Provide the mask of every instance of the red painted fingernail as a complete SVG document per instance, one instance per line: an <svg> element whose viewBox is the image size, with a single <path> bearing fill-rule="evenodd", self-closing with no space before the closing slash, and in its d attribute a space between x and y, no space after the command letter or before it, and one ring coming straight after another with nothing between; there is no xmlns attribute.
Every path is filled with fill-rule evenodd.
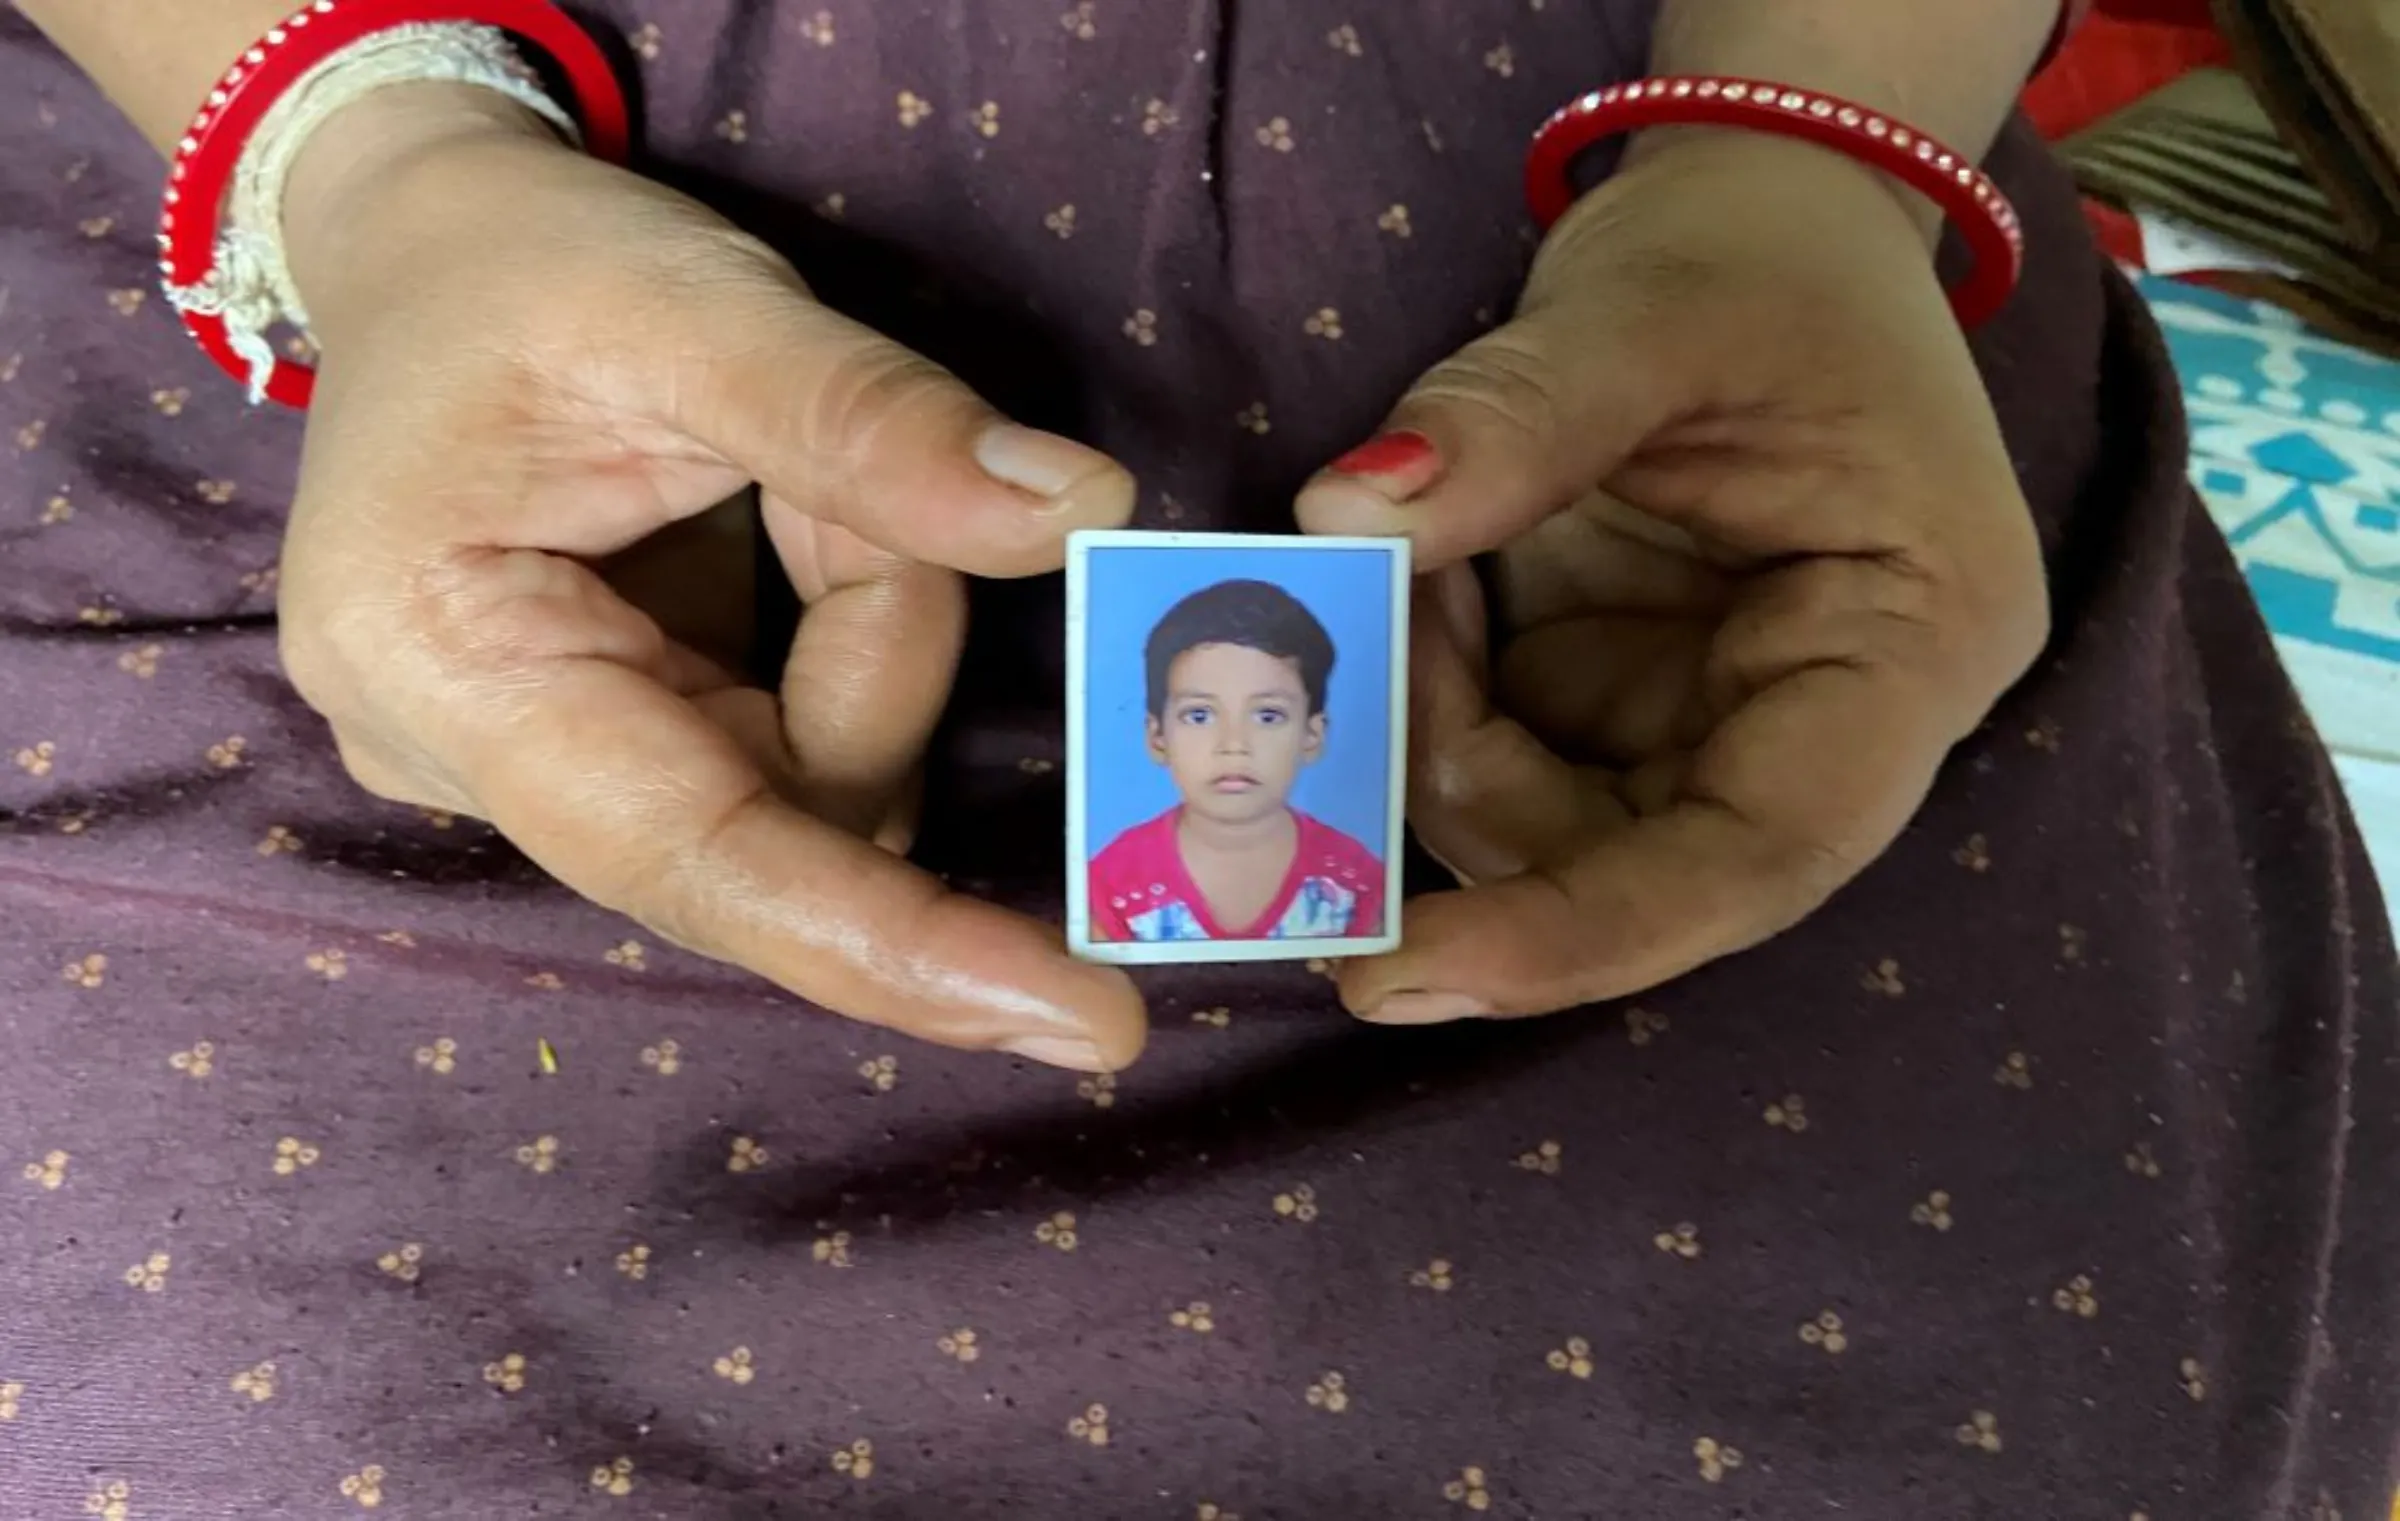
<svg viewBox="0 0 2400 1521"><path fill-rule="evenodd" d="M1380 435L1337 459L1329 468L1332 473L1347 476L1371 476L1402 480L1421 475L1428 478L1439 463L1437 448L1427 436L1413 430L1399 430Z"/></svg>

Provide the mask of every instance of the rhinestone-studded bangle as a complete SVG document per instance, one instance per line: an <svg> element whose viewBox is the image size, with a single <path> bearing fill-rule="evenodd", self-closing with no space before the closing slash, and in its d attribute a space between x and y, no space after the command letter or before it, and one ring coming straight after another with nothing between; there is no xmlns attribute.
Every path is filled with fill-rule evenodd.
<svg viewBox="0 0 2400 1521"><path fill-rule="evenodd" d="M1619 85L1585 94L1554 113L1534 137L1526 163L1526 194L1532 214L1545 230L1562 217L1577 195L1571 172L1575 158L1594 143L1620 134L1661 126L1730 126L1801 138L1841 152L1891 176L1931 199L1959 229L1975 259L1973 269L1949 295L1961 326L1977 327L2004 306L2022 274L2025 241L2017 212L2002 192L1976 165L1929 136L1854 102L1773 82L1717 77L1661 77Z"/></svg>
<svg viewBox="0 0 2400 1521"><path fill-rule="evenodd" d="M229 374L247 380L250 368L233 345L226 320L197 298L219 266L225 198L250 137L276 102L316 67L366 37L405 25L471 22L495 28L545 53L570 86L588 152L621 163L629 152L630 124L626 97L602 51L574 21L546 0L312 0L247 49L215 84L171 156L159 220L160 273L170 299L198 345ZM279 357L264 387L267 397L292 407L306 407L313 391L314 369Z"/></svg>

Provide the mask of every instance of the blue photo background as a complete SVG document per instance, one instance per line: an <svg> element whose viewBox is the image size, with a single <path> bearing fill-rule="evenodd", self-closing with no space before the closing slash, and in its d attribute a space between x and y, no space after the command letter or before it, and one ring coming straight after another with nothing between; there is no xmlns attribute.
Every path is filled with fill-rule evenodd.
<svg viewBox="0 0 2400 1521"><path fill-rule="evenodd" d="M1265 547L1103 548L1089 552L1085 632L1087 651L1085 798L1088 848L1096 854L1125 829L1165 811L1180 801L1170 777L1147 753L1144 647L1154 625L1183 596L1219 581L1244 578L1266 581L1289 591L1325 625L1337 652L1327 694L1327 736L1321 760L1301 772L1290 804L1350 836L1382 859L1386 852L1391 732L1392 554L1381 550Z"/></svg>

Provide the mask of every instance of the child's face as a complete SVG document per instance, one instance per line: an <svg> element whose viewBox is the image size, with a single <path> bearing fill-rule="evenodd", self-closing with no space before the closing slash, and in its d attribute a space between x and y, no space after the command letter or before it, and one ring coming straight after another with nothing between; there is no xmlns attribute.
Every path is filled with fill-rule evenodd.
<svg viewBox="0 0 2400 1521"><path fill-rule="evenodd" d="M1170 664L1163 713L1149 720L1149 746L1153 759L1168 767L1187 808L1214 822L1253 822L1282 810L1300 768L1319 759L1325 736L1325 716L1311 713L1297 662L1238 645L1209 644L1186 651Z"/></svg>

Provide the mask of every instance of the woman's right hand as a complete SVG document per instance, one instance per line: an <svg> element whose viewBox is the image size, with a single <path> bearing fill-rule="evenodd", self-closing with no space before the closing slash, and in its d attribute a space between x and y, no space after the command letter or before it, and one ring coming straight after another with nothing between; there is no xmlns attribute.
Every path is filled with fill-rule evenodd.
<svg viewBox="0 0 2400 1521"><path fill-rule="evenodd" d="M1086 447L1009 425L947 372L818 305L784 261L688 198L569 150L500 98L459 85L392 88L332 118L300 158L285 209L290 260L324 354L284 556L281 648L294 685L330 722L351 775L378 796L485 818L562 882L677 944L743 966L832 1011L957 1047L996 1048L1076 1070L1125 1066L1145 1038L1141 999L1123 973L1071 961L1056 930L952 891L905 861L902 797L950 689L966 617L962 575L1019 576L1056 569L1069 531L1122 524L1134 499L1127 472ZM594 564L719 502L758 481L774 544L808 608L778 695L745 687L611 591Z"/></svg>

